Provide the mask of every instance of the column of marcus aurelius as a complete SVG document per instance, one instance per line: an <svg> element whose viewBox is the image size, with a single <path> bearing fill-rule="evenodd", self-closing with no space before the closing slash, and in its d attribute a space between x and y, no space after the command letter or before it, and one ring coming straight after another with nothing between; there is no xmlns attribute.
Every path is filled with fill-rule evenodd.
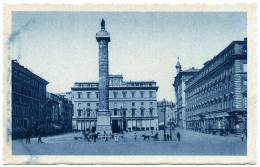
<svg viewBox="0 0 260 167"><path fill-rule="evenodd" d="M97 112L97 120L96 131L102 134L106 131L106 135L111 133L111 126L109 106L109 72L108 51L108 42L110 42L110 36L108 32L106 31L105 27L105 23L104 19L102 19L101 24L101 30L97 33L96 34L96 39L98 43L99 47L99 109Z"/></svg>

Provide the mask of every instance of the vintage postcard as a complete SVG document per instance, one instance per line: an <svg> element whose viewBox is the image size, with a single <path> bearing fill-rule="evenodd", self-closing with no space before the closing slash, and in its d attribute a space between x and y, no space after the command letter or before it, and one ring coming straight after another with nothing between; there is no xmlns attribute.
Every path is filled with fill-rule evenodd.
<svg viewBox="0 0 260 167"><path fill-rule="evenodd" d="M204 164L255 164L256 156L256 40L255 34L256 28L256 4L210 5L90 5L41 5L23 4L21 5L5 5L4 14L4 118L4 163L9 164Z"/></svg>

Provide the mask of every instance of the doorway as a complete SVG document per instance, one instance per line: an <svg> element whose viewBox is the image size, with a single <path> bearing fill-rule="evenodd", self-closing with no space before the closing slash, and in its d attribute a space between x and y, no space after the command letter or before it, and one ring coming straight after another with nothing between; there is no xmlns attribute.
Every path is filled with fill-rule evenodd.
<svg viewBox="0 0 260 167"><path fill-rule="evenodd" d="M120 126L118 124L118 120L112 120L112 133L119 133L120 131Z"/></svg>

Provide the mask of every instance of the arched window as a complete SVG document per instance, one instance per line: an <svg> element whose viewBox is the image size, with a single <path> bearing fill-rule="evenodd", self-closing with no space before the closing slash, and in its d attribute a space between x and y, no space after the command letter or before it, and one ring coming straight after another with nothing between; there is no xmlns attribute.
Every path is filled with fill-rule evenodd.
<svg viewBox="0 0 260 167"><path fill-rule="evenodd" d="M114 116L117 116L117 109L114 109Z"/></svg>
<svg viewBox="0 0 260 167"><path fill-rule="evenodd" d="M87 112L87 117L90 117L90 109L88 109Z"/></svg>
<svg viewBox="0 0 260 167"><path fill-rule="evenodd" d="M132 109L132 117L135 117L135 109Z"/></svg>
<svg viewBox="0 0 260 167"><path fill-rule="evenodd" d="M141 109L141 115L143 118L144 114L144 109Z"/></svg>
<svg viewBox="0 0 260 167"><path fill-rule="evenodd" d="M153 108L150 108L149 110L150 116L153 116Z"/></svg>

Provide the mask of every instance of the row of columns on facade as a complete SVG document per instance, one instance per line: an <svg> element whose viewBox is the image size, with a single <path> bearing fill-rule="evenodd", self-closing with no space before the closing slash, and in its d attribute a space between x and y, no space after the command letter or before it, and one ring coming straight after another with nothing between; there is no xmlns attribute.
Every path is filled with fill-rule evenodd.
<svg viewBox="0 0 260 167"><path fill-rule="evenodd" d="M134 123L135 122L130 123L130 127L128 121L134 121L132 120L127 120L126 124L126 128L130 128L132 130L135 128L139 128L143 129L141 128L149 129L149 131L152 127L153 128L155 129L157 125L157 123L154 123L153 127L152 125L151 120L133 120L136 122ZM87 129L91 129L92 127L96 127L96 120L80 120L81 130L82 128L86 130ZM122 119L119 119L118 122L119 127L122 128L123 128L123 124L124 124ZM145 121L144 125L143 122L143 121ZM147 121L149 122L147 125ZM112 124L112 119L111 122ZM139 123L137 122L139 121Z"/></svg>

